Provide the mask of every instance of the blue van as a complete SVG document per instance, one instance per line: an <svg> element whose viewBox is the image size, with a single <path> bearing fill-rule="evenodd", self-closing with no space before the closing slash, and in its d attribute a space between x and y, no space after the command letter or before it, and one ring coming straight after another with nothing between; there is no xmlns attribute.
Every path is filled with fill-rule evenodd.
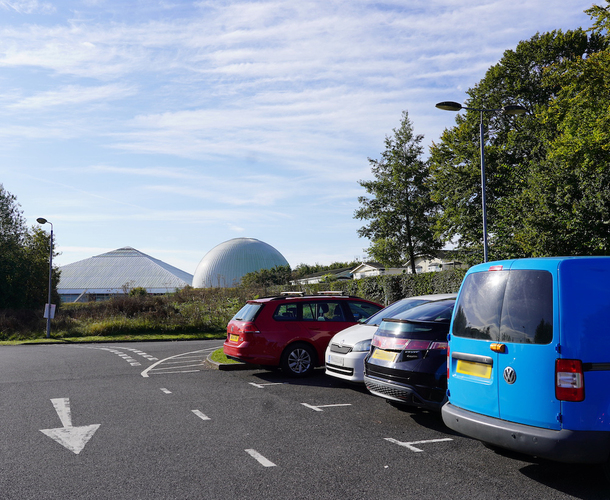
<svg viewBox="0 0 610 500"><path fill-rule="evenodd" d="M535 258L493 262L475 266L468 271L460 288L450 327L447 374L448 380L448 402L442 407L442 419L449 428L497 447L568 463L609 463L610 445L610 257L570 257L564 258Z"/></svg>

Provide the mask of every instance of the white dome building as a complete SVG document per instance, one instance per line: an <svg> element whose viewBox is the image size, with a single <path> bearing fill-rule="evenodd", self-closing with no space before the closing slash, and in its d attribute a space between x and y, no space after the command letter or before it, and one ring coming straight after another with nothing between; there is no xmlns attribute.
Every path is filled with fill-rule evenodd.
<svg viewBox="0 0 610 500"><path fill-rule="evenodd" d="M241 279L245 274L263 269L270 269L277 266L285 266L289 264L282 254L273 247L259 240L252 238L234 238L218 245L207 253L198 265L193 278L192 286L196 288L231 287L238 285Z"/></svg>

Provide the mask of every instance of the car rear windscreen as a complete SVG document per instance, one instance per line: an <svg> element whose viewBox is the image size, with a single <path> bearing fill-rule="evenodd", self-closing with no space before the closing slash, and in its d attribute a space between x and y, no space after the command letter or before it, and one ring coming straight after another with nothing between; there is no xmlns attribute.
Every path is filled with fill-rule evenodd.
<svg viewBox="0 0 610 500"><path fill-rule="evenodd" d="M248 321L253 321L256 315L262 306L262 304L250 303L245 304L235 315L231 320Z"/></svg>
<svg viewBox="0 0 610 500"><path fill-rule="evenodd" d="M500 342L547 344L551 342L553 337L553 285L552 276L548 271L534 270L515 270L472 273L465 278L455 310L452 334L458 337L463 337Z"/></svg>

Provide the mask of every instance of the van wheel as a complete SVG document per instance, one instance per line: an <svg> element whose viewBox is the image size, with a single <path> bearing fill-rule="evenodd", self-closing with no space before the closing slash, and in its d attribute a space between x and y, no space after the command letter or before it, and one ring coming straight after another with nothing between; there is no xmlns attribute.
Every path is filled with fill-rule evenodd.
<svg viewBox="0 0 610 500"><path fill-rule="evenodd" d="M284 373L292 377L302 377L310 375L312 373L315 366L316 355L312 347L304 343L296 343L287 347L283 353L282 356L280 365Z"/></svg>

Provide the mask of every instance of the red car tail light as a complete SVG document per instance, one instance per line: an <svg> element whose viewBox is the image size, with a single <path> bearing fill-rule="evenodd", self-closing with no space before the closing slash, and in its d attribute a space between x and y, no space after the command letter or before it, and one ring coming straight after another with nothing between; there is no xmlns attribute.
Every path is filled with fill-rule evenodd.
<svg viewBox="0 0 610 500"><path fill-rule="evenodd" d="M561 401L579 402L585 400L584 385L584 375L581 360L559 359L556 362L556 368L555 372L556 384L555 391L557 399Z"/></svg>
<svg viewBox="0 0 610 500"><path fill-rule="evenodd" d="M245 341L251 334L256 334L260 333L256 326L253 322L248 322L246 323L245 323L242 329L242 336Z"/></svg>

